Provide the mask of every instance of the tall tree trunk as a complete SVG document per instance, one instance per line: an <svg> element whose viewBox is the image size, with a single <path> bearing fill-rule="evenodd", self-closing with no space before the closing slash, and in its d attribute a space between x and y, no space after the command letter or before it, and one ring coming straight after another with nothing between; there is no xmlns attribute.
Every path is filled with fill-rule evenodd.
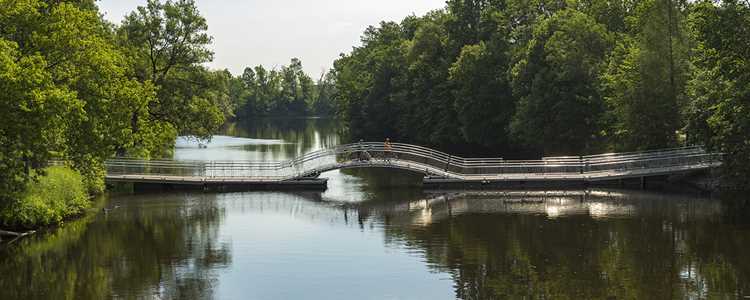
<svg viewBox="0 0 750 300"><path fill-rule="evenodd" d="M673 45L673 10L674 6L673 5L672 0L666 0L668 3L668 36L669 54L670 76L670 85L671 91L670 91L672 99L676 105L676 97L675 74L675 69Z"/></svg>

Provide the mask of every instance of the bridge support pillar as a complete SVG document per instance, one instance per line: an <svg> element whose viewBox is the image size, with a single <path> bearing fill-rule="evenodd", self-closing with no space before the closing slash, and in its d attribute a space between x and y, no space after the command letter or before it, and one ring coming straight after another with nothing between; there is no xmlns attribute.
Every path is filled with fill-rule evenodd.
<svg viewBox="0 0 750 300"><path fill-rule="evenodd" d="M640 185L641 189L646 189L646 178L647 177L643 176L641 177L640 178Z"/></svg>

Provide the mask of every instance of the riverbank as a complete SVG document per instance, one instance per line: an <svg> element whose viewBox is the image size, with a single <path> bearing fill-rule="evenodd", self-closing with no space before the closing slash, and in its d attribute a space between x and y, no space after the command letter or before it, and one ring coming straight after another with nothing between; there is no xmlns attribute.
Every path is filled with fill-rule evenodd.
<svg viewBox="0 0 750 300"><path fill-rule="evenodd" d="M45 169L45 174L39 177L38 182L30 182L24 192L0 208L0 230L20 233L44 227L58 225L68 219L81 215L87 208L91 207L91 202L82 176L76 171L66 166L54 166Z"/></svg>

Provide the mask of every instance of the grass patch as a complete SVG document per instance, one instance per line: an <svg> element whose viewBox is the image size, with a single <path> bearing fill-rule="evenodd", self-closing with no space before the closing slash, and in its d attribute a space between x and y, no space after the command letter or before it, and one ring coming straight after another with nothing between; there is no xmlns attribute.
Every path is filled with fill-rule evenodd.
<svg viewBox="0 0 750 300"><path fill-rule="evenodd" d="M80 214L91 205L83 178L79 173L67 167L55 166L46 169L46 175L40 177L38 182L30 182L25 191L14 201L0 210L0 225L12 228L34 228L45 226L61 224L65 219Z"/></svg>

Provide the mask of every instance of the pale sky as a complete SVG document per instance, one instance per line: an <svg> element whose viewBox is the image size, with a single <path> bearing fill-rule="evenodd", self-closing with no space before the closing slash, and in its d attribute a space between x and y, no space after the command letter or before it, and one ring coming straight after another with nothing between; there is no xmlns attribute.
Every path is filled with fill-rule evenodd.
<svg viewBox="0 0 750 300"><path fill-rule="evenodd" d="M360 37L367 26L377 24L381 21L400 21L405 17L412 14L420 16L431 10L443 8L446 0L210 0L195 0L201 13L207 20L210 34L214 37L213 49L215 53L214 61L208 66L215 69L228 69L235 75L241 74L246 66L255 66L261 64L269 68L287 65L292 57L300 58L307 73L316 80L324 70L328 70L340 53L349 53L354 45L360 45ZM97 2L106 19L119 24L125 15L139 6L144 6L147 0L102 0Z"/></svg>

